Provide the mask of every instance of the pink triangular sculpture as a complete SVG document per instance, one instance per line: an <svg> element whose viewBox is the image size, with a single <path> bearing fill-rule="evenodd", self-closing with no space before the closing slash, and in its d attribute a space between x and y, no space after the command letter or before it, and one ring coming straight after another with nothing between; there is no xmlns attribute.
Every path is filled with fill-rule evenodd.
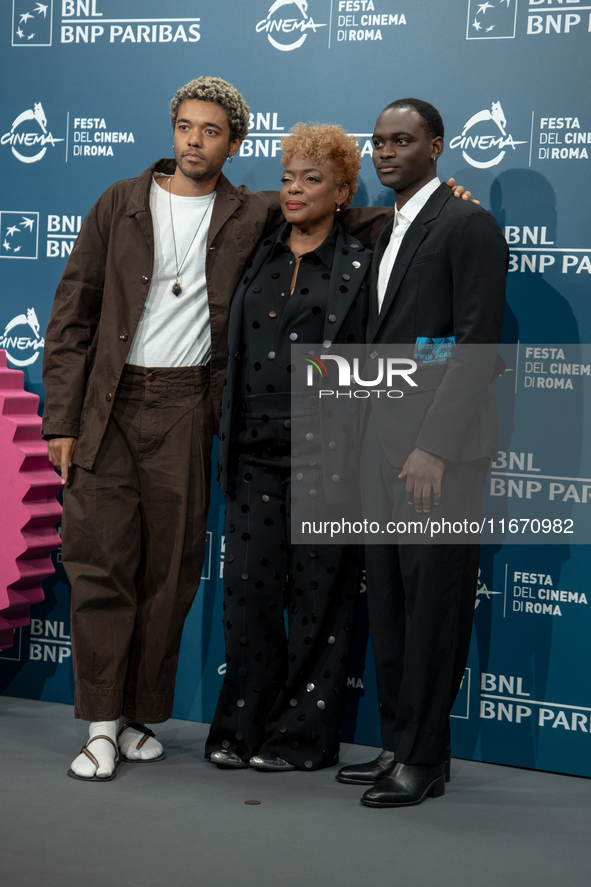
<svg viewBox="0 0 591 887"><path fill-rule="evenodd" d="M29 625L29 606L44 599L42 581L55 571L50 555L62 543L55 527L61 515L61 507L56 498L62 484L47 457L47 446L41 437L41 419L38 415L39 396L24 390L24 372L7 368L6 352L0 349L0 475L2 479L2 500L0 504L0 649L12 646L14 628Z"/></svg>

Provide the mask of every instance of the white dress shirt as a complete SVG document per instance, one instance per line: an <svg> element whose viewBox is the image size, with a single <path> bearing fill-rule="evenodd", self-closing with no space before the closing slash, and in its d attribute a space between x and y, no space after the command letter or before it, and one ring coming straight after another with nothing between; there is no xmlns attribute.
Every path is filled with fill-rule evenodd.
<svg viewBox="0 0 591 887"><path fill-rule="evenodd" d="M377 288L378 314L381 310L391 272L402 241L409 227L425 204L442 182L436 177L424 186L412 197L405 203L400 211L396 208L392 233L379 267Z"/></svg>

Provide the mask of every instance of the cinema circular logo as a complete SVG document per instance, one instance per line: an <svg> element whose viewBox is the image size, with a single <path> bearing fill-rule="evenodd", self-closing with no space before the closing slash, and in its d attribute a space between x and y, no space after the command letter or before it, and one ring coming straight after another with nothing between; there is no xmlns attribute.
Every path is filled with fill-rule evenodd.
<svg viewBox="0 0 591 887"><path fill-rule="evenodd" d="M296 50L303 45L308 35L308 31L316 32L318 28L327 27L326 23L321 24L314 22L312 16L308 16L308 0L276 0L271 6L265 19L259 21L256 27L256 33L266 33L268 41L275 49L285 52Z"/></svg>
<svg viewBox="0 0 591 887"><path fill-rule="evenodd" d="M504 158L508 147L515 149L517 145L527 144L527 141L515 141L510 133L507 133L507 122L500 102L493 102L490 110L484 109L471 116L464 126L461 135L453 138L449 144L450 149L460 148L465 161L474 167L481 169L486 169L498 165Z"/></svg>
<svg viewBox="0 0 591 887"><path fill-rule="evenodd" d="M25 367L33 364L38 360L41 350L45 345L44 337L40 335L40 324L34 308L28 308L26 314L18 315L8 322L3 333L0 337L0 349L4 349L9 363L17 367Z"/></svg>
<svg viewBox="0 0 591 887"><path fill-rule="evenodd" d="M1 145L10 145L13 155L21 162L28 164L40 161L46 153L48 145L54 146L65 139L55 138L47 127L48 122L41 103L34 103L34 108L25 110L14 119L10 131L0 137Z"/></svg>

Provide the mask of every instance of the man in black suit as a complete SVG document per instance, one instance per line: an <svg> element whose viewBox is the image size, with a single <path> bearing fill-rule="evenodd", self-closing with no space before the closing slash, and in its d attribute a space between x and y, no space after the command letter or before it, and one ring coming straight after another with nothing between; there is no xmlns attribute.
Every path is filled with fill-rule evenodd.
<svg viewBox="0 0 591 887"><path fill-rule="evenodd" d="M373 137L373 158L379 180L396 193L396 214L377 240L373 266L368 342L373 343L370 358L377 358L383 344L411 345L424 379L430 380L414 397L405 397L396 411L382 399L376 400L365 431L363 494L372 507L391 517L412 519L451 505L479 510L488 461L496 453L496 406L488 384L494 372L496 347L501 335L508 256L507 245L493 216L473 203L450 199L451 191L437 179L437 161L443 150L444 126L435 107L417 99L403 99L390 104L378 118ZM361 800L368 806L408 806L444 794L450 751L449 715L464 672L470 640L479 562L478 544L407 544L406 539L390 545L367 545L366 553L369 618L378 680L383 751L374 762L343 768L336 777L341 782L372 785ZM452 346L438 365L421 366L420 355L433 339Z"/></svg>

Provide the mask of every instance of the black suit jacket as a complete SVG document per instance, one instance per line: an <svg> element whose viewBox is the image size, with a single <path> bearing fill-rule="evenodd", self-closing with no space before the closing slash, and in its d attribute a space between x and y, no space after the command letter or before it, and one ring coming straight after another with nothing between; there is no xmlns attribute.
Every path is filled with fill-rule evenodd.
<svg viewBox="0 0 591 887"><path fill-rule="evenodd" d="M372 252L338 225L323 328L323 351L328 352L332 343L356 343L363 346L368 317L368 283ZM242 338L242 322L244 301L249 284L267 259L275 242L276 230L261 239L246 268L248 274L237 286L231 305L228 337L229 357L221 410L218 478L224 492L233 493L235 485L235 458L238 446L238 416L241 410L238 366L243 357ZM346 483L331 484L329 478L336 476L344 479L348 473L348 463L353 439L358 440L358 425L351 422L345 431L341 426L341 412L319 411L317 396L310 397L310 411L315 414L320 425L325 495L326 503L344 502L349 492ZM289 416L291 403L279 395L269 395L269 415ZM335 450L326 445L332 440L340 442Z"/></svg>
<svg viewBox="0 0 591 887"><path fill-rule="evenodd" d="M377 281L379 265L391 235L393 222L385 226L376 244L370 282L370 307L367 341L373 344L369 357L379 358L381 343L409 345L405 356L412 357L417 339L421 337L455 337L457 347L452 357L442 366L420 366L415 376L419 386L397 401L377 399L371 403L382 447L392 465L401 467L416 446L453 462L468 461L496 454L497 438L496 404L489 383L494 371L497 350L494 344L500 342L504 307L508 252L507 244L493 216L476 204L454 198L447 184L442 184L431 196L404 236L392 270L380 314L377 309ZM491 344L489 349L469 346Z"/></svg>

